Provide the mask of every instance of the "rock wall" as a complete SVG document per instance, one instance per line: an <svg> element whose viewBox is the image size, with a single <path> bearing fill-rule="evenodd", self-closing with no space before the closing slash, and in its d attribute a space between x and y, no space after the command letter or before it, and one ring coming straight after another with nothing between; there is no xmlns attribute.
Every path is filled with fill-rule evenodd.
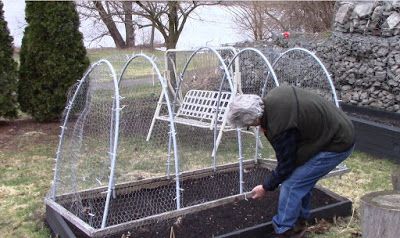
<svg viewBox="0 0 400 238"><path fill-rule="evenodd" d="M329 48L334 47L331 53L334 60L330 65L330 70L333 74L334 79L343 101L355 105L372 107L389 111L400 112L400 37L396 37L384 38L372 36L365 36L350 34L341 34L337 33L332 36Z"/></svg>
<svg viewBox="0 0 400 238"><path fill-rule="evenodd" d="M361 106L368 106L389 111L400 112L400 1L347 2L343 1L337 4L337 10L334 21L334 33L326 47L337 49L332 51L334 60L331 70L335 76L335 80L339 88L341 95L342 101Z"/></svg>
<svg viewBox="0 0 400 238"><path fill-rule="evenodd" d="M399 26L400 20L400 1L389 1L353 2L342 1L338 4L339 6L335 16L335 31L347 33L355 33L364 34L387 37L398 35L400 34L400 30Z"/></svg>
<svg viewBox="0 0 400 238"><path fill-rule="evenodd" d="M344 102L355 105L375 108L400 113L400 1L349 2L341 1L336 4L336 13L333 26L334 30L330 36L318 35L291 34L288 40L281 37L271 41L238 44L237 47L251 46L259 48L268 55L273 56L287 48L298 46L306 48L316 53L331 73L340 98Z"/></svg>

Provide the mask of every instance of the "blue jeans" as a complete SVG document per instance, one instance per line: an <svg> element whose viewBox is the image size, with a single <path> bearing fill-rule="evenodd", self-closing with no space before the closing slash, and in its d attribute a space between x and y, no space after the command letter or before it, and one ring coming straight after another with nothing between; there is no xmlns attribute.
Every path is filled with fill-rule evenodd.
<svg viewBox="0 0 400 238"><path fill-rule="evenodd" d="M273 218L273 224L276 233L281 234L294 227L298 219L308 219L310 214L310 204L311 192L318 180L327 174L348 157L350 156L353 150L353 147L346 151L338 153L334 152L320 152L300 167L296 168L292 174L281 184L278 208L278 213Z"/></svg>

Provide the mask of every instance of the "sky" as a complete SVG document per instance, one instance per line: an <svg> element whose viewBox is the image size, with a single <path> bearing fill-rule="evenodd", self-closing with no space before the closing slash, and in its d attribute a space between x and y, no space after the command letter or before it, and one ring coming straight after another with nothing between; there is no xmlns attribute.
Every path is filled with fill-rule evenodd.
<svg viewBox="0 0 400 238"><path fill-rule="evenodd" d="M232 43L245 40L245 38L236 30L232 22L229 12L218 6L210 6L206 7L199 7L188 21L185 25L184 29L178 42L177 48L192 48L202 46L216 46L227 43ZM16 47L20 47L24 29L26 25L24 9L25 9L25 0L3 0L4 6L3 10L4 10L5 19L8 23L9 30L14 39L14 44ZM81 22L80 31L83 33L85 46L89 48L106 47L114 47L115 45L111 37L105 37L100 41L92 42L91 40L94 33L93 21L86 20ZM137 37L139 40L147 37L142 32ZM161 40L159 33L155 38Z"/></svg>

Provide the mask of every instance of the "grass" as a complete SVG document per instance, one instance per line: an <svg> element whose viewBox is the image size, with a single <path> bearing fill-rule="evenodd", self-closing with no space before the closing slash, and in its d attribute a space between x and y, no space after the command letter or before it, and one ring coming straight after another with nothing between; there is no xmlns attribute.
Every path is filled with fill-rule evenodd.
<svg viewBox="0 0 400 238"><path fill-rule="evenodd" d="M49 231L44 224L44 208L43 199L49 189L52 173L53 160L55 144L57 137L52 135L51 143L47 143L39 138L44 136L39 133L27 133L13 138L8 142L16 145L11 149L1 148L0 153L0 215L0 233L2 237L49 237Z"/></svg>
<svg viewBox="0 0 400 238"><path fill-rule="evenodd" d="M331 238L361 237L360 216L360 198L365 194L373 191L388 190L392 190L391 179L391 171L395 163L387 160L374 158L374 157L360 152L356 152L345 162L351 171L340 178L331 178L320 181L319 184L337 193L350 199L353 203L353 216L343 219L339 219L333 224L328 224L322 221L320 224L314 227L319 232L314 232L311 237L316 238L320 238L324 237Z"/></svg>
<svg viewBox="0 0 400 238"><path fill-rule="evenodd" d="M106 49L88 49L88 56L91 62L94 63L101 59L109 60L118 75L122 72L122 70L128 59L134 54L142 53L152 58L156 64L162 75L165 70L165 52L157 50L141 50L105 48ZM143 58L139 57L130 63L124 74L124 78L135 79L143 79L155 74L150 63ZM207 68L212 68L213 72L220 64L216 56L212 53L199 53L194 57L188 66L187 71L195 71L203 74ZM177 53L176 62L176 66L178 70L182 70L191 52L186 52L184 53Z"/></svg>
<svg viewBox="0 0 400 238"><path fill-rule="evenodd" d="M43 198L49 190L52 177L53 160L58 138L58 129L55 123L51 128L39 129L48 126L44 124L33 124L37 126L20 129L2 125L2 136L8 135L6 142L1 144L0 151L0 215L0 232L3 237L49 237L49 230L44 224L44 209ZM359 200L362 195L371 191L390 189L390 175L393 163L387 160L377 159L363 153L356 152L347 161L347 165L351 168L351 172L344 175L340 178L332 178L321 181L320 184L353 201L355 210L353 218L337 219L335 224L321 222L315 227L317 232L312 233L311 237L326 237L330 238L339 237L354 237L360 235ZM164 161L147 161L141 164L135 164L135 169L142 170L153 169L153 173L163 173L154 168L156 163L164 164Z"/></svg>
<svg viewBox="0 0 400 238"><path fill-rule="evenodd" d="M161 72L163 71L164 65L163 57L165 52L153 50L142 50L122 49L106 48L104 49L88 49L88 56L92 64L96 62L101 59L105 59L109 61L113 66L118 76L121 73L124 66L129 58L134 54L142 53L154 59ZM131 78L142 78L149 75L153 75L152 67L147 61L142 58L138 58L131 62L124 75Z"/></svg>

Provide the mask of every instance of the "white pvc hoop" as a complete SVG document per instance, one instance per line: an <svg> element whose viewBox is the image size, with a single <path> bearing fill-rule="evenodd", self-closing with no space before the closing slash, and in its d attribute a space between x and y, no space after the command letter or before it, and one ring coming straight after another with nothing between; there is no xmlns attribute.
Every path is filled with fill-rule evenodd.
<svg viewBox="0 0 400 238"><path fill-rule="evenodd" d="M116 75L114 70L110 62L106 60L103 59L91 65L84 75L80 80L78 80L79 83L75 92L71 100L69 100L66 107L65 106L66 113L64 119L63 125L61 127L61 132L59 142L57 148L55 162L56 160L56 165L55 165L53 182L50 197L53 200L55 200L56 193L57 187L58 174L59 168L58 169L61 150L63 146L66 127L66 125L70 115L70 112L74 104L76 98L84 81L87 80L88 77L91 72L100 65L102 64L106 64L110 70L113 77L114 85L115 89L114 94L119 95L118 85L116 83Z"/></svg>
<svg viewBox="0 0 400 238"><path fill-rule="evenodd" d="M180 198L180 190L181 192L179 181L179 157L177 144L176 137L176 132L174 123L174 119L168 93L168 84L161 74L158 68L153 59L148 56L144 54L135 54L130 58L124 66L121 75L119 79L119 84L126 70L132 61L138 58L143 58L149 62L152 66L161 84L167 104L169 118L170 130L172 138L174 153L175 166L176 194L176 203L177 209L181 209Z"/></svg>
<svg viewBox="0 0 400 238"><path fill-rule="evenodd" d="M274 82L276 86L280 86L275 73L269 61L264 55L262 52L254 48L245 48L236 53L235 55L231 60L226 68L230 68L235 61L235 59L245 52L250 51L254 52L261 57L266 64L267 64L269 71L271 74L273 78ZM238 146L239 152L239 190L242 195L243 191L243 183L244 185L243 176L243 154L242 149L241 134L241 130L237 129ZM256 130L256 153L255 159L257 159L259 141L258 134L258 130ZM262 93L261 97L265 97L265 89L269 78L267 75L264 85L262 89ZM216 133L217 128L216 125L214 129L215 133ZM214 158L214 165L215 163L215 156ZM224 76L223 80L224 81L225 77ZM221 86L223 83L223 82L222 83L221 81Z"/></svg>
<svg viewBox="0 0 400 238"><path fill-rule="evenodd" d="M50 196L51 199L55 200L57 185L59 169L59 162L61 150L62 146L63 148L66 127L70 114L72 108L74 104L76 98L81 88L83 83L88 77L91 72L100 65L105 64L109 69L113 80L114 88L114 95L113 106L115 110L112 111L112 118L115 118L115 126L111 128L110 133L110 147L111 165L110 172L109 183L107 191L106 204L103 217L102 226L104 228L108 211L108 206L110 199L112 186L113 186L114 169L115 165L116 153L118 141L119 119L120 103L120 99L118 83L117 77L114 68L108 60L101 59L90 67L79 82L78 86L71 100L67 103L66 110L66 114L64 118L64 122L61 128L62 128L56 154L56 165L54 171L53 185Z"/></svg>
<svg viewBox="0 0 400 238"><path fill-rule="evenodd" d="M309 55L319 64L327 78L331 89L334 103L338 108L339 106L339 104L335 88L333 82L329 73L326 68L318 57L312 52L308 50L303 48L295 47L284 52L275 60L272 66L274 67L279 60L285 55L293 51L301 51Z"/></svg>
<svg viewBox="0 0 400 238"><path fill-rule="evenodd" d="M245 48L236 53L235 55L231 60L228 65L227 68L230 68L232 65L235 59L241 54L247 51L252 51L259 55L267 65L270 73L271 73L275 84L278 88L279 84L279 82L273 69L273 67L269 61L262 52L257 49L253 48ZM264 85L263 90L263 95L261 95L261 97L265 96L265 91L264 93L265 87ZM268 79L265 80L268 80L269 77L266 78ZM266 86L267 82L267 81L265 83Z"/></svg>
<svg viewBox="0 0 400 238"><path fill-rule="evenodd" d="M236 85L233 85L232 79L227 66L226 65L222 57L218 52L216 49L209 47L200 47L191 54L184 67L181 74L182 78L183 78L188 66L195 55L203 50L209 50L214 53L217 57L221 65L223 66L225 73L228 77L228 81L231 91L231 92L235 93L236 91ZM179 87L178 85L178 89L179 91ZM229 49L231 49L230 46Z"/></svg>

